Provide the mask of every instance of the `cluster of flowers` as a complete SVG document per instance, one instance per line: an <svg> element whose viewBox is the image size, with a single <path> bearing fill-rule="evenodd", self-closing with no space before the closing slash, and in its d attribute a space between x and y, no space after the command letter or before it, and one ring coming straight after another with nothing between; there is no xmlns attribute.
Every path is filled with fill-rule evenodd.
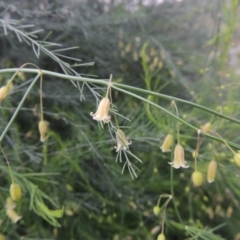
<svg viewBox="0 0 240 240"><path fill-rule="evenodd" d="M189 167L186 163L184 156L184 150L180 143L177 143L174 150L174 157L173 162L168 163L173 167L177 169L181 167L183 168L187 168ZM202 132L207 133L214 133L218 135L233 154L233 158L235 162L239 167L240 165L240 151L236 152L234 151L221 136L215 132L211 130L212 126L213 125L209 122L208 121L198 132L198 134L201 134ZM192 155L195 160L195 169L191 177L193 184L198 187L202 185L204 180L203 174L199 171L198 172L197 167L196 160L198 156L198 152L199 151L195 150ZM207 172L207 181L210 183L214 182L215 180L216 175L217 171L217 164L216 160L212 159L209 163L208 165ZM162 152L169 152L174 142L174 138L172 134L170 132L165 138L163 143L161 147ZM200 147L198 146L197 146L197 150Z"/></svg>
<svg viewBox="0 0 240 240"><path fill-rule="evenodd" d="M43 114L42 117L40 121L39 122L38 126L40 134L40 139L43 143L46 139L46 135L48 127L48 122L43 119ZM12 81L14 79L11 79L6 85L1 87L0 90L0 103L8 96L9 92L13 86ZM42 113L42 108L41 111Z"/></svg>
<svg viewBox="0 0 240 240"><path fill-rule="evenodd" d="M105 123L109 123L111 119L111 116L109 115L109 111L111 103L109 98L108 96L111 84L112 75L111 74L109 84L106 95L107 96L103 97L99 104L96 112L95 113L91 112L90 114L93 118L94 120ZM127 151L128 147L132 142L127 140L127 139L124 133L121 129L117 128L116 131L116 138L117 146L115 146L116 152L118 152L123 149Z"/></svg>
<svg viewBox="0 0 240 240"><path fill-rule="evenodd" d="M189 167L186 163L184 156L184 149L180 143L177 143L174 150L174 157L173 162L168 163L173 167L177 169L181 168L180 167L184 168L188 168ZM209 183L214 182L216 174L217 168L217 163L215 160L211 160L208 166L208 168L207 179ZM165 138L163 143L161 147L162 152L169 152L174 142L174 138L172 134L168 134ZM199 171L197 169L195 163L195 171L193 172L191 177L194 185L197 186L201 186L204 180L203 174ZM206 123L202 128L200 131L202 131L208 134L211 130L211 126L212 127L211 123ZM194 151L193 154L193 158L196 160L198 156L198 151Z"/></svg>
<svg viewBox="0 0 240 240"><path fill-rule="evenodd" d="M164 234L164 225L166 210L168 203L172 200L172 196L167 194L161 194L159 197L158 202L156 206L154 206L153 211L153 212L155 216L159 216L162 211L162 209L159 207L161 199L163 198L167 198L167 200L163 206L163 221L162 219L161 233L158 235L157 240L165 240L166 238ZM152 231L150 232L154 233L154 232L159 230L158 226L157 228L152 229Z"/></svg>
<svg viewBox="0 0 240 240"><path fill-rule="evenodd" d="M2 146L1 149L6 159L7 163L9 167L10 173L12 179L12 183L10 187L10 197L7 198L5 208L6 206L6 214L10 219L13 223L17 223L22 217L14 210L16 207L16 201L18 201L21 199L22 195L21 187L16 183L14 181L10 164L4 152L3 151ZM6 85L0 88L0 103L8 96L9 92L9 90L13 87L12 84L13 77ZM48 125L47 121L43 120L43 117L39 124L38 128L39 126L40 137L41 141L45 141ZM0 237L2 237L1 234Z"/></svg>
<svg viewBox="0 0 240 240"><path fill-rule="evenodd" d="M12 183L10 187L10 197L7 198L5 208L6 206L6 213L8 217L9 217L13 224L19 221L22 217L23 216L19 216L17 212L14 210L16 207L16 202L20 200L22 195L21 189L19 185L16 183Z"/></svg>

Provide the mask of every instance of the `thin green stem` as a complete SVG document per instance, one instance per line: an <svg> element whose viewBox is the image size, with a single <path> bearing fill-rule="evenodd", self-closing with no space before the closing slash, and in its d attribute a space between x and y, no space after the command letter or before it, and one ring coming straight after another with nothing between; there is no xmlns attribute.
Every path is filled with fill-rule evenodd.
<svg viewBox="0 0 240 240"><path fill-rule="evenodd" d="M230 117L220 113L208 108L198 104L182 99L167 95L156 92L151 91L123 84L118 83L114 83L113 88L115 86L133 91L142 93L150 95L159 97L166 100L179 102L202 110L220 117L224 119L229 120L236 123L240 124L240 120L233 118Z"/></svg>
<svg viewBox="0 0 240 240"><path fill-rule="evenodd" d="M3 140L3 139L11 126L16 117L22 106L29 93L34 85L37 81L41 75L41 74L38 70L38 75L34 78L32 82L25 93L19 104L11 118L1 135L0 138L0 144Z"/></svg>
<svg viewBox="0 0 240 240"><path fill-rule="evenodd" d="M173 167L170 167L170 174L171 190L171 195L173 199L173 202L174 208L176 212L178 218L180 222L184 225L183 221L180 215L177 207L175 201L174 194L173 179L174 181L173 176Z"/></svg>
<svg viewBox="0 0 240 240"><path fill-rule="evenodd" d="M179 118L165 109L154 103L129 91L123 90L127 89L155 96L157 96L163 99L169 100L173 100L177 102L179 102L198 108L202 110L213 114L219 117L229 120L238 124L240 124L240 120L235 119L214 111L210 109L200 105L181 99L166 95L138 88L122 84L116 83L112 83L111 86L112 88L125 93L141 100L147 102L156 107L160 109L177 120L181 122L185 125L189 127L194 130L198 130L198 129L185 121ZM78 76L71 76L50 71L45 70L41 70L41 73L45 75L53 76L57 78L65 79L75 81L79 81L87 83L93 83L97 84L108 85L109 83L109 79L98 79L86 78ZM24 68L26 69L21 69L21 72L30 73L38 73L40 72L36 69L32 69ZM1 68L0 73L14 72L20 69L16 68L11 68L9 69L2 69ZM202 133L210 138L215 140L219 142L225 142L220 139L209 134L203 133ZM228 142L228 144L232 146L240 149L239 145L234 143Z"/></svg>
<svg viewBox="0 0 240 240"><path fill-rule="evenodd" d="M173 171L173 167L170 167L170 188L171 194L173 201L174 208L178 218L180 222L184 225L184 224L180 215L177 207L175 202L174 191L173 181L174 181ZM174 120L173 129L174 137L175 139L175 136L176 132L175 134L176 126L175 122ZM174 157L174 152L175 151L171 151L171 159L175 158ZM173 146L172 149L173 150Z"/></svg>
<svg viewBox="0 0 240 240"><path fill-rule="evenodd" d="M6 155L4 150L3 149L1 145L0 144L0 148L3 154L5 159L8 166L9 171L12 183L14 183L14 179L12 171L9 160L8 159Z"/></svg>
<svg viewBox="0 0 240 240"><path fill-rule="evenodd" d="M180 134L179 121L177 121L177 136L178 134L177 139L179 145L180 143ZM179 118L179 115L177 106L175 102L176 101L172 101L173 106L174 105L177 117Z"/></svg>
<svg viewBox="0 0 240 240"><path fill-rule="evenodd" d="M200 135L198 132L197 144L194 157L195 171L197 171L197 157L201 143L200 140Z"/></svg>
<svg viewBox="0 0 240 240"><path fill-rule="evenodd" d="M117 89L121 88L146 94L159 97L163 99L170 100L170 101L174 100L174 101L186 104L202 110L220 117L227 120L240 124L240 120L233 118L230 117L210 109L201 105L185 100L181 99L171 96L139 88L123 84L117 83L113 83L112 82L111 87ZM100 79L86 78L78 76L71 76L54 72L45 70L41 70L41 71L44 75L48 75L63 79L66 79L74 81L79 81L89 83L93 83L107 85L109 84L109 79ZM14 72L19 70L18 68L9 68L7 69L2 69L1 68L0 73ZM21 72L30 73L38 73L38 69L30 69L26 68L20 70Z"/></svg>
<svg viewBox="0 0 240 240"><path fill-rule="evenodd" d="M41 73L40 80L40 118L42 122L44 118L43 117L43 94L42 90L43 78Z"/></svg>
<svg viewBox="0 0 240 240"><path fill-rule="evenodd" d="M109 91L111 87L112 83L112 75L111 73L110 77L107 90L106 95L107 98L109 95ZM110 98L112 101L111 97L110 95ZM111 96L111 91L110 94Z"/></svg>
<svg viewBox="0 0 240 240"><path fill-rule="evenodd" d="M164 233L164 225L166 212L166 208L168 204L172 198L172 196L170 195L166 196L168 197L168 199L166 203L165 204L163 214L162 228L161 233Z"/></svg>

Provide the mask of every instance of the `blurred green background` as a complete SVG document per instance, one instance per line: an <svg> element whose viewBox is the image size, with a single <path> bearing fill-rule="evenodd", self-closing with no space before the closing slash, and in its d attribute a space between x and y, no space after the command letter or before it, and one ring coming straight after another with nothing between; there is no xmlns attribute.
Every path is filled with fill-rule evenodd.
<svg viewBox="0 0 240 240"><path fill-rule="evenodd" d="M1 188L0 232L8 239L77 240L81 239L124 240L156 239L161 230L163 214L156 218L152 210L157 203L160 194L171 194L170 165L172 153L162 153L160 147L164 138L172 128L172 120L163 112L125 94L112 90L113 102L119 113L131 120L118 119L120 126L125 126L124 131L126 135L132 142L130 148L133 154L142 160L142 164L130 157L139 169L138 178L133 180L126 169L121 175L123 163L116 162L115 144L106 124L102 130L89 114L96 111L96 101L90 90L84 87L84 100L80 101L80 92L71 82L44 75L43 84L44 117L49 123L49 138L44 144L39 141L37 110L39 106L39 84L32 90L2 144L23 189L23 196L16 210L23 218L13 225L6 215L5 202L9 194L10 178L3 155L0 169L1 181ZM176 1L172 0L158 1L91 0L87 1L73 0L30 0L9 0L0 2L1 19L7 22L11 19L19 20L21 24L34 24L30 31L44 28L44 32L36 34L40 41L52 31L47 41L62 44L64 48L76 46L80 48L64 52L67 56L81 59L83 63L95 62L94 66L88 66L74 69L82 76L95 76L105 80L113 73L113 81L181 98L207 107L234 118L239 118L239 55L240 51L239 38L239 3L235 0L188 0ZM208 163L213 158L218 161L218 169L216 181L210 185L206 180L198 189L191 184L191 175L194 169L194 160L191 153L196 149L197 132L180 123L181 142L184 147L187 163L191 166L187 169L173 169L174 201L182 220L180 221L172 200L168 205L165 218L165 235L167 240L200 239L240 239L239 186L239 167L231 160L232 154L223 144L216 142L206 137L202 138L198 167L206 176ZM37 59L32 48L24 41L20 42L12 30L5 36L4 25L1 23L0 50L0 59L1 69L18 67L27 62L35 63L41 69L62 73L59 64L43 54ZM46 203L50 209L59 209L64 206L64 216L58 220L62 227L54 226L29 209L31 195L24 186L26 178L44 192L55 202L56 206ZM25 74L17 77L14 81L14 87L8 98L1 103L1 113L0 124L2 132L32 79L33 75ZM199 128L214 117L207 112L182 103L177 104L180 118ZM240 140L238 124L218 118L215 122L214 128L227 140L237 144ZM169 110L170 101L145 95L141 95ZM13 73L1 74L1 85L4 85ZM106 89L99 85L96 89L102 97ZM66 60L73 65L73 59Z"/></svg>

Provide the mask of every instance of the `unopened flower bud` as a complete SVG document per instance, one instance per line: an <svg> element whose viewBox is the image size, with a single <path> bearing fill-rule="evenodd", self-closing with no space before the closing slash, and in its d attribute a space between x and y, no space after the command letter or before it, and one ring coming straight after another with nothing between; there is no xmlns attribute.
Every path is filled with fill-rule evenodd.
<svg viewBox="0 0 240 240"><path fill-rule="evenodd" d="M11 209L8 209L6 210L7 216L13 221L11 222L15 223L21 219L22 217L23 216L19 216L15 210Z"/></svg>
<svg viewBox="0 0 240 240"><path fill-rule="evenodd" d="M46 135L48 127L48 122L44 120L41 120L39 123L39 127L38 125L40 134L40 139L43 143L46 139Z"/></svg>
<svg viewBox="0 0 240 240"><path fill-rule="evenodd" d="M162 232L160 235L159 233L157 240L166 240L166 238L164 234Z"/></svg>
<svg viewBox="0 0 240 240"><path fill-rule="evenodd" d="M198 158L199 154L197 151L193 151L192 155L194 159L197 158Z"/></svg>
<svg viewBox="0 0 240 240"><path fill-rule="evenodd" d="M19 201L21 198L22 194L20 186L16 183L12 183L10 187L10 194L11 198L15 201Z"/></svg>
<svg viewBox="0 0 240 240"><path fill-rule="evenodd" d="M153 211L153 213L157 216L160 214L161 208L158 206L154 206Z"/></svg>
<svg viewBox="0 0 240 240"><path fill-rule="evenodd" d="M197 187L201 186L203 182L203 174L199 171L194 171L191 177L194 185Z"/></svg>
<svg viewBox="0 0 240 240"><path fill-rule="evenodd" d="M209 183L214 182L215 180L216 173L217 169L217 162L215 160L211 160L208 166L207 179Z"/></svg>
<svg viewBox="0 0 240 240"><path fill-rule="evenodd" d="M163 143L161 147L159 148L163 151L161 152L167 152L171 151L171 147L173 143L174 139L172 134L168 134L165 138Z"/></svg>
<svg viewBox="0 0 240 240"><path fill-rule="evenodd" d="M0 102L1 102L7 97L9 88L8 87L7 85L0 88Z"/></svg>
<svg viewBox="0 0 240 240"><path fill-rule="evenodd" d="M240 153L238 150L238 152L234 154L234 160L236 164L240 167Z"/></svg>
<svg viewBox="0 0 240 240"><path fill-rule="evenodd" d="M211 131L212 126L211 122L207 122L207 123L203 125L201 129L202 129L203 132L208 133Z"/></svg>
<svg viewBox="0 0 240 240"><path fill-rule="evenodd" d="M108 123L110 120L110 116L108 114L110 106L110 101L108 97L104 97L100 102L98 106L98 108L96 112L96 113L91 112L90 115L94 117L92 118L97 121L101 121L105 123Z"/></svg>

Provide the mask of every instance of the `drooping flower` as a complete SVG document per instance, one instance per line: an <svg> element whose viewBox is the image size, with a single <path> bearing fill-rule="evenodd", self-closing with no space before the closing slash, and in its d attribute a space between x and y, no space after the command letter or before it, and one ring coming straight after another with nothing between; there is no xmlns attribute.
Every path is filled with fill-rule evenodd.
<svg viewBox="0 0 240 240"><path fill-rule="evenodd" d="M173 167L177 169L181 167L183 168L187 168L190 167L186 165L186 162L184 158L184 150L182 146L178 143L175 147L174 152L174 157L173 162L168 163Z"/></svg>
<svg viewBox="0 0 240 240"><path fill-rule="evenodd" d="M215 160L211 160L208 166L207 179L209 183L211 183L215 181L215 179L217 168L217 162Z"/></svg>
<svg viewBox="0 0 240 240"><path fill-rule="evenodd" d="M171 147L173 143L174 139L172 134L168 134L165 138L163 143L161 147L159 148L163 151L161 152L167 152L171 151Z"/></svg>
<svg viewBox="0 0 240 240"><path fill-rule="evenodd" d="M0 102L1 102L7 97L9 89L8 85L1 87L0 90Z"/></svg>
<svg viewBox="0 0 240 240"><path fill-rule="evenodd" d="M18 201L20 200L22 195L21 188L17 183L12 183L10 187L10 193L11 197L14 201Z"/></svg>
<svg viewBox="0 0 240 240"><path fill-rule="evenodd" d="M44 120L41 120L39 123L38 127L39 129L40 137L40 139L43 143L46 139L46 135L48 127L48 122Z"/></svg>
<svg viewBox="0 0 240 240"><path fill-rule="evenodd" d="M11 209L9 209L7 208L6 212L8 217L12 220L13 223L15 223L21 219L22 217L23 216L19 216L15 210Z"/></svg>
<svg viewBox="0 0 240 240"><path fill-rule="evenodd" d="M200 171L196 171L196 169L192 174L192 176L191 176L194 186L198 187L202 185L203 181L203 175Z"/></svg>
<svg viewBox="0 0 240 240"><path fill-rule="evenodd" d="M93 118L93 119L97 121L101 121L105 123L108 123L110 120L110 116L108 114L110 106L110 101L108 97L104 97L100 102L98 106L98 108L96 112L96 113L91 112L90 114Z"/></svg>
<svg viewBox="0 0 240 240"><path fill-rule="evenodd" d="M126 150L127 148L128 150L128 146L133 142L127 140L127 139L124 133L121 129L117 129L116 134L116 136L117 146L115 146L116 152L117 152L122 149Z"/></svg>
<svg viewBox="0 0 240 240"><path fill-rule="evenodd" d="M234 154L234 160L236 164L240 167L240 151L236 152Z"/></svg>
<svg viewBox="0 0 240 240"><path fill-rule="evenodd" d="M16 206L16 204L11 197L9 197L6 199L6 203L5 207L9 209L14 209Z"/></svg>

